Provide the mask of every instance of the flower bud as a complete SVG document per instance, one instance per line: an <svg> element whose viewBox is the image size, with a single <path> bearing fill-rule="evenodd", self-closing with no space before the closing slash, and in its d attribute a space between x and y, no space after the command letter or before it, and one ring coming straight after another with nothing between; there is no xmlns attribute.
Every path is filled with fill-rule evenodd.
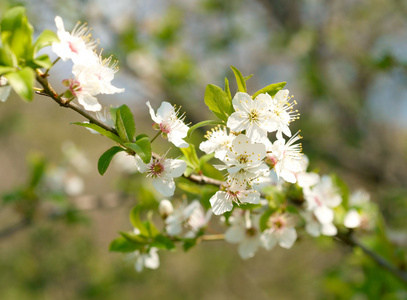
<svg viewBox="0 0 407 300"><path fill-rule="evenodd" d="M169 200L165 199L164 199L160 201L159 208L158 208L160 216L164 219L165 219L170 215L173 213L174 209L171 202Z"/></svg>

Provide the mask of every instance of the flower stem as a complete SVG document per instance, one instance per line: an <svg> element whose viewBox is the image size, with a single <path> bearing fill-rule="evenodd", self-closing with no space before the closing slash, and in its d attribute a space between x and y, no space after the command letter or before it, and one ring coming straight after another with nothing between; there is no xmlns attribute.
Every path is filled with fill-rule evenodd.
<svg viewBox="0 0 407 300"><path fill-rule="evenodd" d="M45 78L46 77L47 77L50 70L60 59L60 57L58 57L52 64L50 68L48 68L42 76Z"/></svg>
<svg viewBox="0 0 407 300"><path fill-rule="evenodd" d="M153 138L150 142L151 143L153 143L156 138L161 134L161 131L159 131Z"/></svg>

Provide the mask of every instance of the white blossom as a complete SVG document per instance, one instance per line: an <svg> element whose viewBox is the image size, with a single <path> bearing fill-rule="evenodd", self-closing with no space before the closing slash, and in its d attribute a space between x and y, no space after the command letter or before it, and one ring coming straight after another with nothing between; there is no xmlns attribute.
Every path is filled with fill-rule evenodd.
<svg viewBox="0 0 407 300"><path fill-rule="evenodd" d="M293 219L287 214L278 214L276 213L271 216L266 224L270 227L263 231L261 238L262 243L264 247L268 250L270 250L277 244L284 248L288 249L292 247L295 242L297 238L297 234L295 229L295 225Z"/></svg>
<svg viewBox="0 0 407 300"><path fill-rule="evenodd" d="M231 226L225 233L225 241L232 243L238 243L238 253L243 259L247 259L253 257L255 253L258 249L261 244L261 234L260 230L258 226L259 220L259 215L251 216L249 211L235 210L230 220Z"/></svg>
<svg viewBox="0 0 407 300"><path fill-rule="evenodd" d="M80 25L79 21L74 28L71 33L67 32L64 27L63 21L60 16L55 17L55 21L57 29L57 35L59 39L59 42L54 42L52 45L52 49L61 59L65 61L70 59L76 64L87 64L93 62L97 60L97 58L93 51L96 48L97 44L91 37L90 31L85 24Z"/></svg>
<svg viewBox="0 0 407 300"><path fill-rule="evenodd" d="M315 212L314 213L319 222L323 224L332 223L334 218L334 213L332 209L339 205L342 201L342 199L338 192L338 189L334 186L330 177L325 175L321 179L319 183L313 187L308 191L304 191L304 195L307 203L307 210Z"/></svg>
<svg viewBox="0 0 407 300"><path fill-rule="evenodd" d="M165 220L166 228L167 233L172 236L179 235L185 230L184 237L189 238L195 237L198 231L207 224L212 214L211 210L209 210L205 213L204 209L198 200L194 200L194 201L187 205L184 203L182 203L177 207L174 210Z"/></svg>
<svg viewBox="0 0 407 300"><path fill-rule="evenodd" d="M272 130L272 114L268 109L270 104L271 98L268 94L262 94L258 96L253 100L247 93L237 92L232 101L235 112L230 115L227 122L227 126L233 131L238 132L246 131L246 134L252 141L259 142L267 137L267 132Z"/></svg>
<svg viewBox="0 0 407 300"><path fill-rule="evenodd" d="M282 177L286 181L292 183L297 182L296 173L303 171L303 166L301 162L302 157L302 149L301 144L293 144L302 137L298 133L289 139L286 144L285 139L279 139L272 144L271 149L272 154L276 162L274 167L278 177Z"/></svg>
<svg viewBox="0 0 407 300"><path fill-rule="evenodd" d="M163 157L159 159L153 158L151 159L150 163L146 164L143 163L140 158L136 155L135 157L136 165L140 172L147 172L147 177L151 177L153 180L153 185L156 189L158 191L165 196L173 196L175 189L175 183L173 178L179 177L185 172L187 165L185 161L177 159L166 159Z"/></svg>
<svg viewBox="0 0 407 300"><path fill-rule="evenodd" d="M266 149L264 144L258 143L252 143L250 139L245 135L241 134L234 139L223 160L226 166L217 166L218 169L227 169L228 175L227 184L232 192L244 190L253 183L254 180L265 172L267 172L269 168L263 162L263 160L266 155Z"/></svg>
<svg viewBox="0 0 407 300"><path fill-rule="evenodd" d="M154 247L153 247L148 250L148 252L141 252L138 250L128 256L131 258L135 259L135 265L134 265L137 272L141 272L144 268L154 269L158 268L160 263L158 254L157 253L158 249Z"/></svg>
<svg viewBox="0 0 407 300"><path fill-rule="evenodd" d="M296 101L290 102L291 97L288 96L289 92L288 90L281 90L276 93L271 102L269 100L270 105L269 108L272 113L272 121L273 119L272 125L273 127L271 131L277 131L277 139L283 139L282 133L291 138L291 132L289 128L289 124L296 119L298 119L299 114L297 110L293 112L293 106L296 105Z"/></svg>
<svg viewBox="0 0 407 300"><path fill-rule="evenodd" d="M174 209L172 204L168 199L164 199L160 201L158 209L160 216L164 219L165 219L174 212Z"/></svg>
<svg viewBox="0 0 407 300"><path fill-rule="evenodd" d="M227 191L218 191L211 197L210 201L212 208L213 213L216 215L220 215L224 213L233 209L233 203L239 204L246 203L255 204L259 204L260 199L260 195L257 191L253 190L235 191L225 190Z"/></svg>
<svg viewBox="0 0 407 300"><path fill-rule="evenodd" d="M146 104L149 108L150 114L152 119L157 125L158 128L165 137L176 146L180 148L185 148L190 145L183 140L187 135L189 128L183 121L183 115L179 116L179 109L177 110L170 103L163 101L156 114L148 101Z"/></svg>
<svg viewBox="0 0 407 300"><path fill-rule="evenodd" d="M321 219L325 222L321 222L315 215L314 212L310 211L305 211L301 213L301 214L304 219L306 223L305 228L308 233L313 237L317 237L321 235L330 236L335 236L337 233L337 229L333 223L333 220L325 219Z"/></svg>
<svg viewBox="0 0 407 300"><path fill-rule="evenodd" d="M227 152L227 150L232 144L232 142L235 137L234 135L230 133L228 134L225 127L214 127L210 132L209 130L205 136L205 138L208 140L203 142L199 145L200 150L208 154L215 153L215 157L221 160L223 160Z"/></svg>

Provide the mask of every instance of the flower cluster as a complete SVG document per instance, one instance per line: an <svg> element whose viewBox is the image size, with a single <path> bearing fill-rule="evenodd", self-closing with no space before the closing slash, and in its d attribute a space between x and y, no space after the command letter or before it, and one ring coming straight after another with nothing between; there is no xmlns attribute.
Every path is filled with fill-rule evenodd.
<svg viewBox="0 0 407 300"><path fill-rule="evenodd" d="M253 99L248 93L237 92L232 101L234 111L229 117L226 123L226 127L217 127L206 134L207 140L200 144L200 149L206 153L215 153L215 157L221 160L224 164L215 166L220 170L227 170L227 177L226 184L222 191L215 194L210 201L215 214L219 215L233 209L233 203L237 204L246 203L259 204L259 197L254 190L264 177L270 176L270 172L275 172L278 178L283 178L286 182L296 183L296 174L303 171L301 145L295 143L301 138L298 133L291 137L289 126L291 122L298 118L298 112L292 110L296 102L290 102L289 90L280 90L273 97L266 93L260 94ZM269 138L268 134L276 132L276 139L273 143ZM292 138L286 142L282 133Z"/></svg>
<svg viewBox="0 0 407 300"><path fill-rule="evenodd" d="M103 58L101 54L96 53L97 42L93 40L88 27L84 24L77 23L71 33L66 31L61 17L57 16L55 19L59 41L52 44L52 50L64 61L70 60L74 63L72 71L74 78L65 80L63 83L69 88L65 94L68 99L72 99L77 98L79 103L87 110L92 111L100 111L102 107L95 96L99 94L111 94L123 92L125 90L114 87L111 83L117 70L117 61L112 61L112 57L107 58Z"/></svg>

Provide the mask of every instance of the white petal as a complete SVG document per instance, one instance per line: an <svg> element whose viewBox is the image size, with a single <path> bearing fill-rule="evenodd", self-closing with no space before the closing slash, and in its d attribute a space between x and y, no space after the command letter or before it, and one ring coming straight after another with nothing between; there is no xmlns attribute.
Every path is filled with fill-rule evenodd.
<svg viewBox="0 0 407 300"><path fill-rule="evenodd" d="M238 249L239 255L240 255L242 259L247 259L253 257L258 248L260 244L260 239L256 237L252 237L254 238L247 239L242 242L239 246Z"/></svg>
<svg viewBox="0 0 407 300"><path fill-rule="evenodd" d="M212 208L213 213L216 215L220 215L224 213L233 209L233 204L231 200L227 197L227 193L222 191L218 191L211 197L210 201Z"/></svg>
<svg viewBox="0 0 407 300"><path fill-rule="evenodd" d="M3 86L1 87L0 88L0 100L1 102L5 102L9 96L11 89L12 89L11 86Z"/></svg>
<svg viewBox="0 0 407 300"><path fill-rule="evenodd" d="M240 112L235 112L230 115L227 122L227 127L229 127L232 131L239 132L240 132L246 129L247 125L245 121L247 120L245 116L244 117L244 113L239 111Z"/></svg>
<svg viewBox="0 0 407 300"><path fill-rule="evenodd" d="M175 184L173 180L169 180L160 178L156 178L154 179L153 180L153 185L156 189L158 191L165 196L171 196L174 194L175 188Z"/></svg>
<svg viewBox="0 0 407 300"><path fill-rule="evenodd" d="M331 223L327 223L329 224L322 224L322 226L321 233L326 236L335 236L337 233L337 228Z"/></svg>
<svg viewBox="0 0 407 300"><path fill-rule="evenodd" d="M137 155L134 156L135 161L135 165L137 169L140 173L144 173L147 169L147 164L144 163L141 158Z"/></svg>
<svg viewBox="0 0 407 300"><path fill-rule="evenodd" d="M274 234L274 231L270 230L265 230L262 235L261 238L262 243L263 247L267 250L271 250L277 243L277 239Z"/></svg>
<svg viewBox="0 0 407 300"><path fill-rule="evenodd" d="M152 120L157 123L161 123L162 121L162 119L157 116L156 115L153 108L151 106L149 101L147 101L146 104L148 106L150 115Z"/></svg>
<svg viewBox="0 0 407 300"><path fill-rule="evenodd" d="M96 97L93 96L86 92L79 95L78 96L78 101L86 110L91 111L99 111L103 108L102 107L99 103Z"/></svg>
<svg viewBox="0 0 407 300"><path fill-rule="evenodd" d="M154 248L151 248L148 254L145 258L144 263L146 268L155 269L157 269L158 268L160 263L159 261L159 257L157 253L157 250L159 249L152 247Z"/></svg>
<svg viewBox="0 0 407 300"><path fill-rule="evenodd" d="M332 223L334 216L333 210L325 206L318 206L314 211L314 213L316 217L322 225L323 224Z"/></svg>
<svg viewBox="0 0 407 300"><path fill-rule="evenodd" d="M295 242L297 238L297 234L295 228L287 228L283 230L279 236L279 245L284 248L288 249L292 247Z"/></svg>
<svg viewBox="0 0 407 300"><path fill-rule="evenodd" d="M230 243L240 243L245 237L245 228L238 226L232 226L234 227L230 227L225 233L225 240Z"/></svg>
<svg viewBox="0 0 407 300"><path fill-rule="evenodd" d="M173 106L169 102L163 101L160 107L158 108L157 113L157 117L162 119L160 120L163 120L168 119L171 115L175 114L175 110Z"/></svg>
<svg viewBox="0 0 407 300"><path fill-rule="evenodd" d="M352 209L350 210L349 210L344 219L344 225L348 228L355 228L359 227L361 223L361 219L359 214L356 209Z"/></svg>
<svg viewBox="0 0 407 300"><path fill-rule="evenodd" d="M305 228L308 233L309 234L314 237L317 237L321 235L321 224L318 222L313 221L315 222L310 221L312 222L307 222Z"/></svg>
<svg viewBox="0 0 407 300"><path fill-rule="evenodd" d="M167 175L171 177L180 177L185 171L187 167L187 165L185 161L177 159L166 159L164 163L164 171L165 169Z"/></svg>

